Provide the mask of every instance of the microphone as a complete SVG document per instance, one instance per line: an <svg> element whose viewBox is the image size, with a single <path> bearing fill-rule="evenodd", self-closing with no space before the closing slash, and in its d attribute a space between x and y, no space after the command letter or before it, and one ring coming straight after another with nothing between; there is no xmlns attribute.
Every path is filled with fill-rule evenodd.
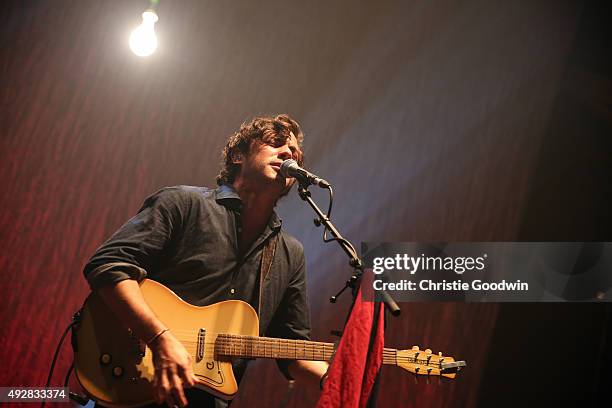
<svg viewBox="0 0 612 408"><path fill-rule="evenodd" d="M283 162L280 168L280 172L285 178L289 177L293 177L297 179L301 184L309 185L313 184L323 188L331 187L327 181L308 171L300 167L296 161L292 159L288 159Z"/></svg>

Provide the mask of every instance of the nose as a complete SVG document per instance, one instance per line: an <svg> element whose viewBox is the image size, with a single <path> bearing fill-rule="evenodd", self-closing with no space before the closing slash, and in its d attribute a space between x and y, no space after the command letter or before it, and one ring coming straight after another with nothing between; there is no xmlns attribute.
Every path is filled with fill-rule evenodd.
<svg viewBox="0 0 612 408"><path fill-rule="evenodd" d="M291 150L288 145L289 144L286 144L281 147L280 146L280 150L277 156L283 160L286 160L291 159L293 154Z"/></svg>

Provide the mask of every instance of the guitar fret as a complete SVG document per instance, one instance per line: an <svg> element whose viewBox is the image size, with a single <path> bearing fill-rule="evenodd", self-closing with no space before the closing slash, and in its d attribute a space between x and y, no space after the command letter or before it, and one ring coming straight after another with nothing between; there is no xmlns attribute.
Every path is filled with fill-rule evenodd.
<svg viewBox="0 0 612 408"><path fill-rule="evenodd" d="M284 359L301 359L319 361L329 361L334 351L334 344L330 343L316 342L304 340L282 339L231 334L218 334L215 348L215 352L219 354L240 357L258 357ZM388 356L384 356L382 361L386 364L393 364ZM395 354L392 359L395 361Z"/></svg>

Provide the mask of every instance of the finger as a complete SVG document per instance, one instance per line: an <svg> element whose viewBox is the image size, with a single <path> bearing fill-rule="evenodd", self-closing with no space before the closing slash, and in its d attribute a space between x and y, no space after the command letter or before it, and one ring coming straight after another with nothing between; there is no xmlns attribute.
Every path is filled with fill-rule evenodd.
<svg viewBox="0 0 612 408"><path fill-rule="evenodd" d="M174 406L175 404L173 397L172 398L171 385L169 379L169 374L166 369L162 369L160 376L160 382L158 388L160 395L161 402L165 400L167 405L170 407Z"/></svg>
<svg viewBox="0 0 612 408"><path fill-rule="evenodd" d="M180 371L181 381L182 379L184 385L188 385L189 387L193 387L195 384L195 378L191 364L189 364L189 365L185 367L181 367Z"/></svg>
<svg viewBox="0 0 612 408"><path fill-rule="evenodd" d="M173 373L172 376L171 384L173 399L178 402L180 407L185 407L187 404L187 400L184 393L182 382L178 375L175 373Z"/></svg>
<svg viewBox="0 0 612 408"><path fill-rule="evenodd" d="M161 388L161 374L162 370L161 369L157 369L156 368L155 373L153 380L153 396L157 404L161 404L164 400L163 394Z"/></svg>

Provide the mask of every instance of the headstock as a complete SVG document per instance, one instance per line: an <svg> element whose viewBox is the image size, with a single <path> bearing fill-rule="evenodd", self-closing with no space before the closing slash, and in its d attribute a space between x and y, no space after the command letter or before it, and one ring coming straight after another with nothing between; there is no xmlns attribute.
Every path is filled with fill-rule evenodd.
<svg viewBox="0 0 612 408"><path fill-rule="evenodd" d="M414 346L409 350L397 350L397 365L406 370L419 375L434 376L441 376L449 378L454 378L459 370L467 365L465 361L456 361L453 357L441 355L443 353L433 354L431 349L420 350L418 346Z"/></svg>

